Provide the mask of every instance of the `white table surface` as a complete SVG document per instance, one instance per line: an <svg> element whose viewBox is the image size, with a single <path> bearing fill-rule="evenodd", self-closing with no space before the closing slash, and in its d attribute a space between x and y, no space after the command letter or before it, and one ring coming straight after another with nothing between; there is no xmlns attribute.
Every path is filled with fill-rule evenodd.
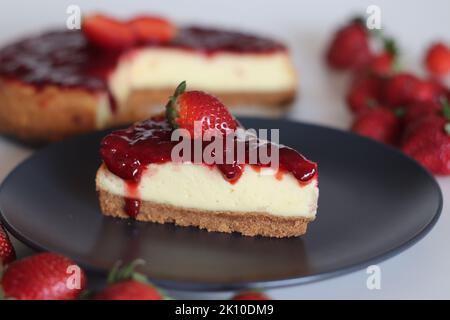
<svg viewBox="0 0 450 320"><path fill-rule="evenodd" d="M381 7L383 26L399 40L404 57L405 66L423 73L420 63L424 49L432 40L441 39L450 40L450 0L432 1L326 1L322 0L308 1L219 1L199 0L186 2L181 0L153 1L109 1L97 2L81 0L73 1L52 1L48 0L32 1L16 0L2 5L0 16L0 44L45 27L65 26L66 9L69 4L78 4L85 13L93 10L106 11L122 16L128 16L141 11L155 12L169 16L180 22L225 26L250 30L273 35L286 41L292 49L301 77L301 95L289 117L295 119L346 129L349 125L351 118L344 105L343 96L346 86L347 77L329 72L323 64L323 50L332 31L353 13L364 13L368 5L375 4ZM367 273L363 270L315 283L292 287L269 290L269 294L278 299L367 299L403 299L450 298L450 251L447 246L450 241L450 207L446 200L450 197L450 178L437 178L444 195L444 207L440 219L430 233L418 243L404 252L380 264L381 272L381 290L367 290L366 285ZM0 136L0 181L18 164L34 151ZM227 297L227 294L192 293L175 292L175 296L181 298L206 298ZM24 256L33 252L13 239L19 256Z"/></svg>

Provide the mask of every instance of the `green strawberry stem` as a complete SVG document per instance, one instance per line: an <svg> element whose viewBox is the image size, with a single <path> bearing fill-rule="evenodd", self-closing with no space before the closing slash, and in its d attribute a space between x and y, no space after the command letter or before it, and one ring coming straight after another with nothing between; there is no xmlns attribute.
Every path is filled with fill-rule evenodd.
<svg viewBox="0 0 450 320"><path fill-rule="evenodd" d="M393 37L384 37L382 38L383 42L383 46L385 51L395 57L397 56L399 52L398 47Z"/></svg>
<svg viewBox="0 0 450 320"><path fill-rule="evenodd" d="M356 15L358 16L354 16L351 20L351 22L365 26L365 21L364 16L360 15Z"/></svg>
<svg viewBox="0 0 450 320"><path fill-rule="evenodd" d="M186 88L186 81L184 81L179 84L175 90L173 95L169 97L168 104L167 102L166 109L166 117L171 125L175 129L179 127L176 121L179 115L177 110L176 107L176 102L178 97L185 92Z"/></svg>
<svg viewBox="0 0 450 320"><path fill-rule="evenodd" d="M122 262L118 261L114 266L110 272L107 278L107 283L112 284L123 281L132 280L137 281L150 286L157 290L164 299L165 300L172 300L172 298L165 294L165 292L159 288L153 285L144 274L135 271L136 267L145 263L145 261L141 259L136 259L128 265L122 266ZM86 294L89 296L91 293Z"/></svg>
<svg viewBox="0 0 450 320"><path fill-rule="evenodd" d="M446 97L442 97L439 99L442 106L442 113L444 117L448 120L450 120L450 105Z"/></svg>
<svg viewBox="0 0 450 320"><path fill-rule="evenodd" d="M404 108L402 107L397 107L399 108L395 108L393 111L393 113L394 113L396 117L402 117L404 116L406 112Z"/></svg>
<svg viewBox="0 0 450 320"><path fill-rule="evenodd" d="M141 265L145 263L142 259L137 259L130 263L130 264L124 266L123 267L121 262L116 263L109 274L107 279L107 283L110 284L126 280L134 279L135 275L141 275L135 277L139 277L142 279L140 276L146 277L145 276L139 273L135 272L135 268L139 265Z"/></svg>
<svg viewBox="0 0 450 320"><path fill-rule="evenodd" d="M450 105L446 97L441 97L440 100L440 102L442 106L442 113L444 117L447 121L450 121ZM450 122L449 122L445 124L444 129L447 134L450 135Z"/></svg>

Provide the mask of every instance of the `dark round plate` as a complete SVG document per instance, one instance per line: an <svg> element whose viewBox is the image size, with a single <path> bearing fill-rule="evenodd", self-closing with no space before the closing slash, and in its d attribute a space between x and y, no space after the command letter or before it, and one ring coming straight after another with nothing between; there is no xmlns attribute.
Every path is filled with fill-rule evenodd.
<svg viewBox="0 0 450 320"><path fill-rule="evenodd" d="M247 128L280 128L280 142L298 150L319 164L320 197L318 214L305 236L297 238L277 239L241 236L237 234L209 233L202 230L103 217L99 210L94 179L100 160L98 154L99 143L105 132L89 134L51 145L37 152L11 173L3 183L0 193L0 209L4 223L12 234L34 248L58 252L71 257L84 266L100 272L109 269L117 260L128 261L142 257L147 263L140 269L156 283L166 288L186 290L219 290L290 285L313 281L350 271L383 259L404 249L425 235L436 221L441 211L442 197L440 189L434 178L415 162L396 150L355 135L333 129L283 120L268 120L245 118L241 120Z"/></svg>

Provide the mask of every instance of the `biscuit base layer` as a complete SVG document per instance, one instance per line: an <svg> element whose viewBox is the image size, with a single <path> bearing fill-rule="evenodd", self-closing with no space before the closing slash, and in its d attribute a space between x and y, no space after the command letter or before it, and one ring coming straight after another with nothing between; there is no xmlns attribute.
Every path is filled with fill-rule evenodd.
<svg viewBox="0 0 450 320"><path fill-rule="evenodd" d="M223 232L227 233L236 232L240 233L246 236L261 236L283 238L303 235L307 231L307 226L311 219L300 217L282 217L270 215L265 213L251 212L240 213L232 212L214 212L203 210L189 209L147 201L142 201L139 213L135 220L162 223L173 223L179 226L193 226L213 232ZM103 190L99 190L99 197L101 210L104 215L122 218L129 218L124 209L125 198L115 195Z"/></svg>
<svg viewBox="0 0 450 320"><path fill-rule="evenodd" d="M150 90L134 90L116 113L111 114L110 118L99 128L97 116L100 96L107 93L89 91L82 88L66 88L50 85L37 87L15 80L8 80L0 78L0 133L7 134L28 141L53 141L60 140L66 137L117 125L128 124L145 119L160 112L173 92L173 88ZM295 90L280 92L241 92L213 93L234 111L253 114L257 113L272 116L282 115L287 109L288 105L295 97ZM244 105L255 105L249 109Z"/></svg>

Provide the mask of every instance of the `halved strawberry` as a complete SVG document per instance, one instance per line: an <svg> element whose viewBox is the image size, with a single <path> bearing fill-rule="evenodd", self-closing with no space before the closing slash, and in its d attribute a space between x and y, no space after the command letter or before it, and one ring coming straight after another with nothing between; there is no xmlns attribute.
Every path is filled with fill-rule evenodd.
<svg viewBox="0 0 450 320"><path fill-rule="evenodd" d="M201 91L189 91L185 92L187 82L183 81L176 89L174 93L170 98L166 106L166 115L169 121L174 128L181 128L186 129L190 133L191 137L198 137L202 134L211 129L221 134L226 134L237 128L237 122L227 109L216 97ZM197 128L196 123L200 125Z"/></svg>
<svg viewBox="0 0 450 320"><path fill-rule="evenodd" d="M151 16L138 16L128 21L128 25L134 33L138 41L143 42L167 42L174 38L177 30L176 26L172 23L164 18Z"/></svg>
<svg viewBox="0 0 450 320"><path fill-rule="evenodd" d="M127 24L115 19L114 18L99 14L85 16L82 25L82 30L87 39L95 45L102 48L117 50L123 49L131 46L135 43L136 39L133 31Z"/></svg>

